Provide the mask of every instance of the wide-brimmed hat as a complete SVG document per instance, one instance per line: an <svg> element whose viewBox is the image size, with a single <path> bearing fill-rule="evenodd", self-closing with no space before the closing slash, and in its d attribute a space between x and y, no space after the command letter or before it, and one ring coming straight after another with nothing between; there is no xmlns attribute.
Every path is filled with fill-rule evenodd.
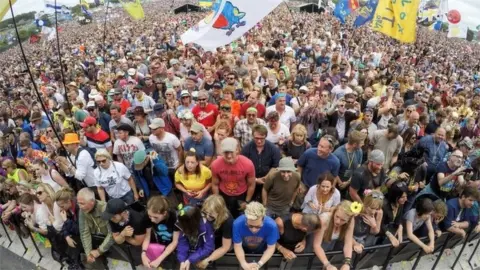
<svg viewBox="0 0 480 270"><path fill-rule="evenodd" d="M64 145L75 144L79 144L80 142L78 134L74 133L68 133L64 135L64 139L62 143Z"/></svg>
<svg viewBox="0 0 480 270"><path fill-rule="evenodd" d="M286 171L295 172L296 170L294 162L292 158L290 157L283 157L279 162L278 170L281 171Z"/></svg>
<svg viewBox="0 0 480 270"><path fill-rule="evenodd" d="M42 119L42 115L41 112L32 112L30 119L30 122L34 122L38 120Z"/></svg>

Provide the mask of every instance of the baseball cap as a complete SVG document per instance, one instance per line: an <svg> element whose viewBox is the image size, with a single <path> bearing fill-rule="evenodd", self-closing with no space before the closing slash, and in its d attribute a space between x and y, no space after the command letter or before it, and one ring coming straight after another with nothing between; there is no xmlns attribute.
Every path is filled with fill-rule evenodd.
<svg viewBox="0 0 480 270"><path fill-rule="evenodd" d="M302 91L308 92L308 87L306 86L301 86L299 89L300 93Z"/></svg>
<svg viewBox="0 0 480 270"><path fill-rule="evenodd" d="M83 128L85 128L92 125L96 125L97 123L96 119L93 117L89 116L84 119L84 121L79 125Z"/></svg>
<svg viewBox="0 0 480 270"><path fill-rule="evenodd" d="M203 126L201 124L197 123L193 123L190 129L191 132L198 133L203 131Z"/></svg>
<svg viewBox="0 0 480 270"><path fill-rule="evenodd" d="M133 76L136 74L136 69L132 68L131 68L127 70L128 74L128 75Z"/></svg>
<svg viewBox="0 0 480 270"><path fill-rule="evenodd" d="M157 118L153 119L150 125L148 126L152 129L156 129L165 127L165 123L163 119L161 118Z"/></svg>
<svg viewBox="0 0 480 270"><path fill-rule="evenodd" d="M181 93L181 97L187 96L191 96L189 92L187 91L189 90L182 90Z"/></svg>
<svg viewBox="0 0 480 270"><path fill-rule="evenodd" d="M225 138L221 143L221 151L224 152L233 152L237 150L238 143L236 139L229 137L230 138Z"/></svg>
<svg viewBox="0 0 480 270"><path fill-rule="evenodd" d="M109 220L114 216L123 212L128 208L127 204L122 200L118 198L114 198L116 199L110 199L107 203L105 210L101 215L101 218L105 220Z"/></svg>
<svg viewBox="0 0 480 270"><path fill-rule="evenodd" d="M142 170L143 168L143 166L142 166L147 156L146 151L144 150L139 150L134 153L133 160L135 170Z"/></svg>

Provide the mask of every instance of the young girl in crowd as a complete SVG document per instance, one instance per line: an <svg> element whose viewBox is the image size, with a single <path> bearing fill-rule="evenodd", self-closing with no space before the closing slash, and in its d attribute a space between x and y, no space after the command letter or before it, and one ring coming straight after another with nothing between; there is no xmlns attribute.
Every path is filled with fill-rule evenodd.
<svg viewBox="0 0 480 270"><path fill-rule="evenodd" d="M177 258L180 263L180 270L187 270L197 263L208 256L214 251L215 247L214 231L211 223L208 222L206 218L203 217L199 208L192 206L184 206L180 205L177 214L178 222L176 226L181 230L177 250Z"/></svg>
<svg viewBox="0 0 480 270"><path fill-rule="evenodd" d="M41 203L36 196L28 193L25 193L19 197L18 202L21 208L22 212L22 216L25 220L24 222L27 227L33 232L37 232L43 235L48 235L47 227L50 223L49 218L49 211L46 206L46 205Z"/></svg>
<svg viewBox="0 0 480 270"><path fill-rule="evenodd" d="M60 174L58 171L52 168L50 169L48 165L42 160L35 160L33 163L33 170L34 170L37 177L40 182L43 183L47 184L52 187L55 192L59 190L60 190L61 187L68 187L68 183L66 181Z"/></svg>
<svg viewBox="0 0 480 270"><path fill-rule="evenodd" d="M209 264L225 255L232 248L232 233L233 219L228 209L222 196L218 195L210 195L204 202L202 206L202 216L208 220L212 225L214 230L215 244L216 250L195 265L199 268L203 269L207 268Z"/></svg>
<svg viewBox="0 0 480 270"><path fill-rule="evenodd" d="M340 205L341 197L339 190L335 188L334 181L335 183L335 179L331 173L327 172L327 173L321 175L318 180L318 184L313 186L309 189L302 205L303 213L315 214L319 215L323 213L332 212L339 203Z"/></svg>
<svg viewBox="0 0 480 270"><path fill-rule="evenodd" d="M209 168L201 164L193 148L185 153L184 165L178 168L175 174L175 184L178 190L182 191L183 195L183 200L185 204L190 204L192 205L201 204L208 195L211 187L211 182L212 174Z"/></svg>
<svg viewBox="0 0 480 270"><path fill-rule="evenodd" d="M310 143L307 140L307 132L306 127L300 124L296 124L292 131L290 139L283 143L282 148L283 154L288 157L293 157L291 158L297 161L305 151L311 147Z"/></svg>
<svg viewBox="0 0 480 270"><path fill-rule="evenodd" d="M357 203L353 203L347 200L343 200L333 211L321 216L320 220L321 222L321 228L314 233L313 248L316 255L322 263L326 270L336 270L335 266L331 265L324 251L332 251L339 241L343 244L343 251L345 259L344 262L344 266L350 269L351 260L352 256L353 238L354 224L355 226L354 216L359 214L361 210L361 205Z"/></svg>
<svg viewBox="0 0 480 270"><path fill-rule="evenodd" d="M372 190L365 190L365 194L363 207L360 215L355 217L355 224L353 238L353 247L356 253L361 254L365 246L371 246L375 244L376 236L380 231L383 213L382 209L384 196L380 191Z"/></svg>
<svg viewBox="0 0 480 270"><path fill-rule="evenodd" d="M148 268L156 268L171 254L176 250L179 238L179 228L175 224L177 220L175 211L169 210L169 205L165 197L161 196L152 196L147 203L147 213L151 224L148 226L142 247L142 252L141 256L143 265Z"/></svg>

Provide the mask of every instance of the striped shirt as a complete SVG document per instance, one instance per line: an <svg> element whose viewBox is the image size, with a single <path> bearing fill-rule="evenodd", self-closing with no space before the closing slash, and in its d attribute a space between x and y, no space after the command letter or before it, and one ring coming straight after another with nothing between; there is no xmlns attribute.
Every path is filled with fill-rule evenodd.
<svg viewBox="0 0 480 270"><path fill-rule="evenodd" d="M97 133L85 133L85 136L87 140L87 143L88 147L98 149L105 149L112 146L112 144L110 139L110 135L106 132L100 129L99 129Z"/></svg>

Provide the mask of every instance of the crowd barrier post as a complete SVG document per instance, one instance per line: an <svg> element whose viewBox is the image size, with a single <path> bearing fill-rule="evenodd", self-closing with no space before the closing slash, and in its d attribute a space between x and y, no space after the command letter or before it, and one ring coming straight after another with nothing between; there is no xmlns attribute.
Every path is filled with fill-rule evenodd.
<svg viewBox="0 0 480 270"><path fill-rule="evenodd" d="M37 263L38 263L43 259L43 255L42 255L34 238L32 233L29 228L29 232L30 238L39 256L39 259Z"/></svg>
<svg viewBox="0 0 480 270"><path fill-rule="evenodd" d="M442 246L438 256L437 257L433 266L432 269L433 270L435 269L439 262L441 257L445 250L449 241L454 237L454 234L450 232L446 240ZM423 254L423 249L422 252Z"/></svg>
<svg viewBox="0 0 480 270"><path fill-rule="evenodd" d="M386 269L390 260L391 257L394 250L394 248L395 247L391 246L388 253L382 266L382 269Z"/></svg>
<svg viewBox="0 0 480 270"><path fill-rule="evenodd" d="M472 236L473 232L473 227L472 230L469 231L465 237L464 242L461 248L457 257L456 258L452 267L452 269L454 269L464 250L466 246L469 241L468 240L471 234Z"/></svg>
<svg viewBox="0 0 480 270"><path fill-rule="evenodd" d="M12 245L13 241L10 236L4 223L3 224L3 220L0 220L0 224L1 223L7 237L10 243L7 248L8 248Z"/></svg>
<svg viewBox="0 0 480 270"><path fill-rule="evenodd" d="M478 240L476 245L471 255L468 260L469 265L473 268L471 269L474 269L473 264L471 262L480 244L480 240Z"/></svg>
<svg viewBox="0 0 480 270"><path fill-rule="evenodd" d="M22 256L25 255L28 249L25 244L21 234L19 232L20 228L17 229L15 225L14 224L15 228L15 231L17 235L20 240L21 243L24 248L24 252ZM30 230L29 233L30 235Z"/></svg>

